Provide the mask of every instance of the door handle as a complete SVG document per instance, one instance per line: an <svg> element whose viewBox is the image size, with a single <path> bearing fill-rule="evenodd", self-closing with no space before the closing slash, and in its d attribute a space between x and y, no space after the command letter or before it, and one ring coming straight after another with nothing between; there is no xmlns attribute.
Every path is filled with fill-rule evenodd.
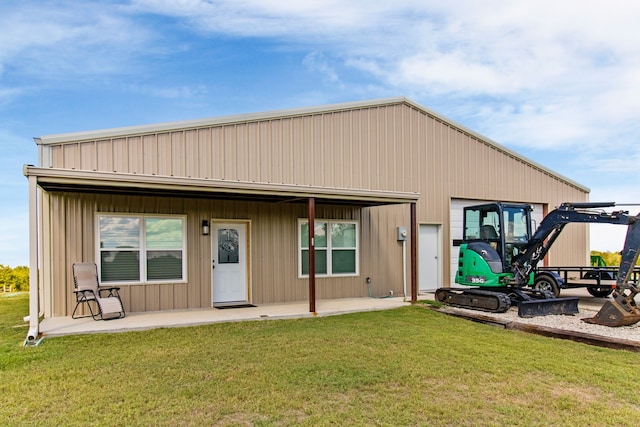
<svg viewBox="0 0 640 427"><path fill-rule="evenodd" d="M215 260L212 260L212 269L215 269Z"/></svg>

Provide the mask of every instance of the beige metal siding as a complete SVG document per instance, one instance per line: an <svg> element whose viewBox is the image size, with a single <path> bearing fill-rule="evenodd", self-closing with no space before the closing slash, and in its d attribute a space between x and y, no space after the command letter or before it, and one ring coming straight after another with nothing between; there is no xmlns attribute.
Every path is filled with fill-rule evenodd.
<svg viewBox="0 0 640 427"><path fill-rule="evenodd" d="M421 196L417 206L417 223L441 224L443 246L442 269L446 273L450 260L449 214L451 198L518 201L545 204L551 209L564 201L586 201L589 195L583 189L528 162L501 148L408 103L396 103L278 117L114 137L49 144L51 167L142 174L394 191L419 192ZM208 240L199 235L200 220L212 218L247 219L252 220L252 295L256 303L302 300L308 298L306 280L297 279L296 220L307 215L305 205L236 202L170 198L54 194L50 196L51 216L51 279L55 286L53 309L55 315L68 314L72 303L71 263L78 260L91 261L94 254L92 218L95 212L174 213L188 215L188 283L171 285L139 285L126 287L123 291L127 311L209 307L211 296L210 248ZM352 217L361 220L361 277L318 279L318 298L368 295L364 279L371 276L374 293L378 295L391 289L400 294L402 274L401 246L395 239L396 226L409 226L409 206L394 206L363 209L320 207L317 216L328 218ZM587 226L570 225L549 254L551 264L582 264L587 261ZM450 280L443 274L444 286Z"/></svg>
<svg viewBox="0 0 640 427"><path fill-rule="evenodd" d="M52 232L51 251L54 255L51 265L54 298L49 316L68 316L75 306L71 265L75 262L95 262L95 212L171 214L187 214L187 283L121 285L121 295L127 312L211 307L211 236L201 236L200 225L202 219L245 219L251 221L251 293L253 302L259 304L308 299L308 279L297 279L297 219L306 217L306 204L264 203L129 196L112 196L70 193L49 193L52 209L51 228ZM342 278L319 278L317 282L317 298L356 297L368 296L363 277L346 277ZM317 212L318 218L359 220L362 229L369 231L370 227L361 217L361 210L356 208L318 205ZM387 280L386 267L375 261L369 262L369 255L380 256L386 246L381 241L373 252L367 247L361 255L361 273ZM380 281L380 289L395 285ZM383 290L374 289L378 295Z"/></svg>

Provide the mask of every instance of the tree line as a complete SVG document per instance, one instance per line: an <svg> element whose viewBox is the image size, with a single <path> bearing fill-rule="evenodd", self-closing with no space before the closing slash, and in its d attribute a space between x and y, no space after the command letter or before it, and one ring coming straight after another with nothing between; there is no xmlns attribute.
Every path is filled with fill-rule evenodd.
<svg viewBox="0 0 640 427"><path fill-rule="evenodd" d="M0 264L0 292L23 292L29 290L29 268L25 266L18 266L14 268Z"/></svg>

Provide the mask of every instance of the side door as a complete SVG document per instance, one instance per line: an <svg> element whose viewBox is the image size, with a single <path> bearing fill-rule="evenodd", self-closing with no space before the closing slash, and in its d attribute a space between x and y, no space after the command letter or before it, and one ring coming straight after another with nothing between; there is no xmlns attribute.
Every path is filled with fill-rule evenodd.
<svg viewBox="0 0 640 427"><path fill-rule="evenodd" d="M419 292L432 291L442 286L441 281L441 264L440 255L441 241L439 233L440 229L440 225L419 224L419 236L418 240L419 248Z"/></svg>

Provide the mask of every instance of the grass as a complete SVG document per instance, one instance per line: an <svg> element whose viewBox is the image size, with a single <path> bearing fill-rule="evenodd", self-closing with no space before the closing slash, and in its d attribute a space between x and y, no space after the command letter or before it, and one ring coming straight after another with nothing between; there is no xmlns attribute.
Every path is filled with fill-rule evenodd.
<svg viewBox="0 0 640 427"><path fill-rule="evenodd" d="M19 326L27 312L27 294L0 298L0 425L67 425L190 426L207 425L238 426L339 425L522 426L569 426L636 425L640 412L636 367L640 365L640 355L498 329L446 316L418 305L394 310L309 319L248 322L125 333L62 337L44 340L40 347L21 347L27 328Z"/></svg>

